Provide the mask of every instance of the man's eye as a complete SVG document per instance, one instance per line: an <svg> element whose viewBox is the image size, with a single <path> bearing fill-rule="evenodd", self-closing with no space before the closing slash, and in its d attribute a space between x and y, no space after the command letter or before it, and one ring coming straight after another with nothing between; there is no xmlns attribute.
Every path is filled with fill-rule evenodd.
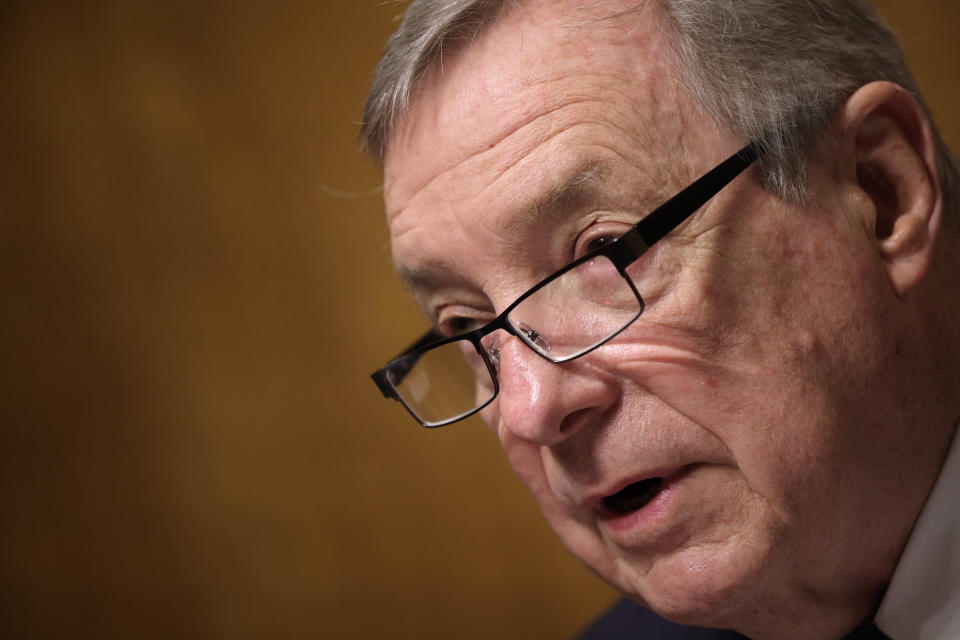
<svg viewBox="0 0 960 640"><path fill-rule="evenodd" d="M595 251L608 244L616 240L618 236L608 235L600 236L590 241L587 246L587 252Z"/></svg>
<svg viewBox="0 0 960 640"><path fill-rule="evenodd" d="M451 336L463 334L473 330L482 325L478 319L469 317L454 317L442 322L441 327L442 332L447 336Z"/></svg>
<svg viewBox="0 0 960 640"><path fill-rule="evenodd" d="M582 256L597 250L606 245L618 239L621 234L607 234L598 235L592 238L582 246L576 257Z"/></svg>

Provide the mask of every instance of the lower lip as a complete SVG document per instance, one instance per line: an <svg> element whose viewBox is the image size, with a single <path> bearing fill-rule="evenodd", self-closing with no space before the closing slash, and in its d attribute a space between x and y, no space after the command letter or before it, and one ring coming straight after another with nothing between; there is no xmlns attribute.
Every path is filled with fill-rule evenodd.
<svg viewBox="0 0 960 640"><path fill-rule="evenodd" d="M678 492L686 479L692 471L692 467L685 467L678 472L663 479L660 489L650 502L639 509L630 513L620 514L605 512L599 517L607 529L614 534L635 533L644 529L651 529L659 522L667 518L669 509L676 499Z"/></svg>

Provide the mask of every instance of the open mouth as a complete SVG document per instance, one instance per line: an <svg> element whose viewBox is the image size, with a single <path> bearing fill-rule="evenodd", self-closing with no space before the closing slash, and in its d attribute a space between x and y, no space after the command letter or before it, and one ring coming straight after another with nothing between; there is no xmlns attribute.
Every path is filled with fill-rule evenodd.
<svg viewBox="0 0 960 640"><path fill-rule="evenodd" d="M628 485L618 492L602 499L603 507L610 512L618 515L627 514L642 508L652 500L660 490L664 479L658 477L643 480Z"/></svg>

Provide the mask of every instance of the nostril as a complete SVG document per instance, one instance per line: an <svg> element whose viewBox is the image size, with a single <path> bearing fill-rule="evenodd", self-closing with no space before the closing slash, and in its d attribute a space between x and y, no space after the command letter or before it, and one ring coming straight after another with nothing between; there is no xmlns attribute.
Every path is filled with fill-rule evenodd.
<svg viewBox="0 0 960 640"><path fill-rule="evenodd" d="M589 419L590 409L582 409L573 412L564 417L559 428L560 433L571 433L575 431L580 421Z"/></svg>

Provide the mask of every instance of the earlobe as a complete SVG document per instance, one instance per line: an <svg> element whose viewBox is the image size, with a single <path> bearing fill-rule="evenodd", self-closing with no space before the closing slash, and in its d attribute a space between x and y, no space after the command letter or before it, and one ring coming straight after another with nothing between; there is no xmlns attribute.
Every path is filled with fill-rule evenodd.
<svg viewBox="0 0 960 640"><path fill-rule="evenodd" d="M934 134L927 118L919 104L900 86L885 82L876 82L863 86L849 98L839 116L855 150L857 183L872 207L872 222L878 251L896 294L903 296L922 281L930 265L935 241L939 230L942 207Z"/></svg>

